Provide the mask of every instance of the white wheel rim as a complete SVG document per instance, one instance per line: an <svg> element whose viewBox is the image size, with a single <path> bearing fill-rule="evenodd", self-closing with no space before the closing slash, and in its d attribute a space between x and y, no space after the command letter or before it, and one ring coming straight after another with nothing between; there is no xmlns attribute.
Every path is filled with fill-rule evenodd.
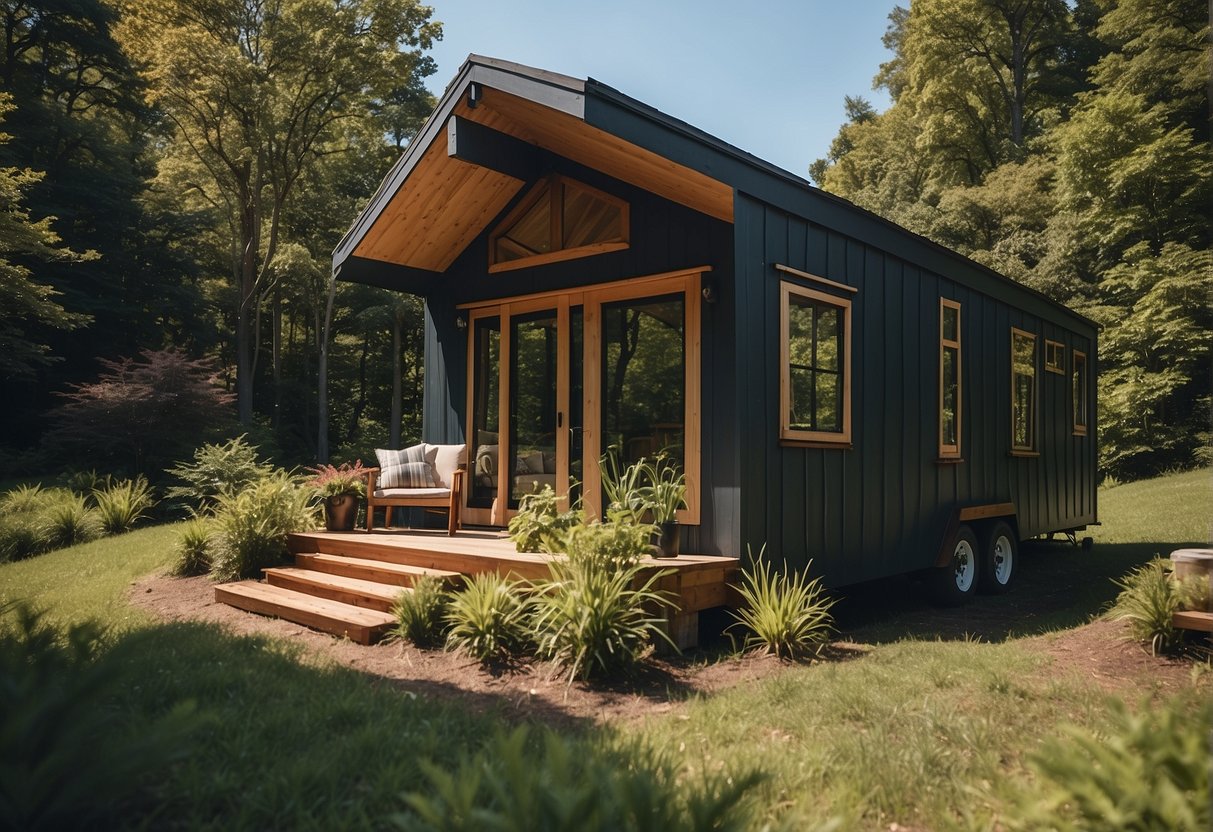
<svg viewBox="0 0 1213 832"><path fill-rule="evenodd" d="M1005 535L999 535L995 541L991 555L993 559L993 577L1001 585L1006 585L1009 581L1014 568L1014 551L1010 539Z"/></svg>
<svg viewBox="0 0 1213 832"><path fill-rule="evenodd" d="M957 589L967 593L974 583L975 575L975 560L973 548L968 541L962 540L957 542L953 556L954 578Z"/></svg>

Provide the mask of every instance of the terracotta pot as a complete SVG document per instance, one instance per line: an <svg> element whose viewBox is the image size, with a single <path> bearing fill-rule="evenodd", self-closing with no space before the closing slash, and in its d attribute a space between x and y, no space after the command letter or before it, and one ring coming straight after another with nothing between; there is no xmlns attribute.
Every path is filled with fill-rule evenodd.
<svg viewBox="0 0 1213 832"><path fill-rule="evenodd" d="M358 494L347 493L327 497L324 502L326 529L330 531L352 531L355 523L359 501Z"/></svg>
<svg viewBox="0 0 1213 832"><path fill-rule="evenodd" d="M679 553L679 526L677 521L668 521L658 524L659 532L657 540L657 553L654 557L665 558L676 557Z"/></svg>

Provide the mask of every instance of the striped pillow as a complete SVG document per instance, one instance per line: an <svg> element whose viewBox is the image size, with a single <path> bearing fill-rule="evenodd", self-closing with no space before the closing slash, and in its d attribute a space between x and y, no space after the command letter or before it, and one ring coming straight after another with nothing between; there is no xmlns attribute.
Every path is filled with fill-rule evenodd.
<svg viewBox="0 0 1213 832"><path fill-rule="evenodd" d="M438 447L421 443L402 450L375 449L375 453L380 467L379 488L425 488L437 486L433 465L437 455Z"/></svg>

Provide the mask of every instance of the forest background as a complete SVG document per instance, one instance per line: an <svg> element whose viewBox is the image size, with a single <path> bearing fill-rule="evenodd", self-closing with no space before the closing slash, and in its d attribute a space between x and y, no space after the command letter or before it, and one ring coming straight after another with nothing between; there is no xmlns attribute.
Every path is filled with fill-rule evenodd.
<svg viewBox="0 0 1213 832"><path fill-rule="evenodd" d="M371 457L374 446L400 446L420 439L424 311L415 297L331 280L330 252L436 103L423 84L436 68L426 53L442 33L435 10L414 0L3 0L6 51L0 58L0 426L0 478L88 468L153 476L206 439L245 433L281 465ZM1099 357L1100 462L1103 473L1120 481L1211 463L1210 409L1213 386L1209 6L1190 0L917 0L892 12L884 43L893 54L873 79L893 100L883 113L858 95L845 98L846 119L826 156L807 170L815 184L956 250L1102 323Z"/></svg>

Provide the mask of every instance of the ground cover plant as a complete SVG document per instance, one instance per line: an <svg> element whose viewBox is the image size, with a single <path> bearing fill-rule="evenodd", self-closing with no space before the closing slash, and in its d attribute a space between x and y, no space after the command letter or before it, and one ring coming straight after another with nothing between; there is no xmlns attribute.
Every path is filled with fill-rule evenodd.
<svg viewBox="0 0 1213 832"><path fill-rule="evenodd" d="M0 496L0 562L18 560L45 552L91 541L103 536L128 532L147 517L156 503L145 478L115 481L111 478L101 478L93 471L86 475L71 478L79 488L59 487L44 488L41 484L26 484L18 486Z"/></svg>
<svg viewBox="0 0 1213 832"><path fill-rule="evenodd" d="M810 578L811 559L803 572L775 571L771 562L761 553L743 570L741 582L737 589L743 603L732 614L736 621L728 631L740 630L740 649L769 652L780 658L801 658L816 655L827 640L833 629L833 620L830 611L835 601L826 595L819 578Z"/></svg>
<svg viewBox="0 0 1213 832"><path fill-rule="evenodd" d="M401 593L392 610L397 622L393 632L394 636L423 648L440 647L445 640L449 621L448 612L451 596L442 579L432 575L423 575L416 579L411 587Z"/></svg>
<svg viewBox="0 0 1213 832"><path fill-rule="evenodd" d="M93 617L109 625L133 682L119 688L112 706L133 719L153 721L190 698L208 727L193 734L190 756L164 768L142 820L165 828L382 828L394 815L417 814L402 796L413 792L444 805L421 761L452 775L521 719L549 723L578 761L606 753L626 785L655 758L691 787L675 800L695 794L707 775L738 779L755 770L763 779L746 790L741 803L751 829L767 822L808 830L833 821L835 829L991 829L1028 814L1019 801L1023 789L1044 796L1035 754L1076 727L1102 738L1122 735L1121 702L1135 716L1177 659L1153 659L1136 647L1124 647L1143 664L1132 682L1118 664L1103 685L1047 647L1088 629L993 642L942 635L936 611L875 604L869 619L853 608L838 616L853 658L787 667L723 689L652 694L653 709L635 721L598 725L583 716L554 717L519 701L507 675L475 695L434 684L387 684L304 649L298 638L235 637L209 624L164 623L128 603L132 580L169 565L179 524L147 528L0 566L0 600L21 598L47 610L47 620L63 626ZM1025 561L1044 587L1057 585L1058 603L1079 608L1048 619L1072 628L1098 614L1117 589L1109 580L1169 549L1200 541L1208 478L1184 474L1102 491L1100 541L1091 553L1051 546ZM1187 660L1166 677L1167 704L1177 712L1176 722L1157 721L1147 733L1172 735L1213 696L1212 673ZM999 630L1023 633L1021 609L1001 606L1035 587L1031 582L968 613L1003 620ZM471 804L501 816L482 780ZM579 793L571 781L555 791L574 800ZM520 775L485 772L502 783ZM1163 794L1163 781L1151 781L1150 794ZM1156 765L1150 777L1163 777L1169 768Z"/></svg>
<svg viewBox="0 0 1213 832"><path fill-rule="evenodd" d="M524 586L492 572L469 577L462 589L452 594L446 608L446 622L448 626L447 647L461 650L482 661L501 660L520 654L530 642L530 602Z"/></svg>

